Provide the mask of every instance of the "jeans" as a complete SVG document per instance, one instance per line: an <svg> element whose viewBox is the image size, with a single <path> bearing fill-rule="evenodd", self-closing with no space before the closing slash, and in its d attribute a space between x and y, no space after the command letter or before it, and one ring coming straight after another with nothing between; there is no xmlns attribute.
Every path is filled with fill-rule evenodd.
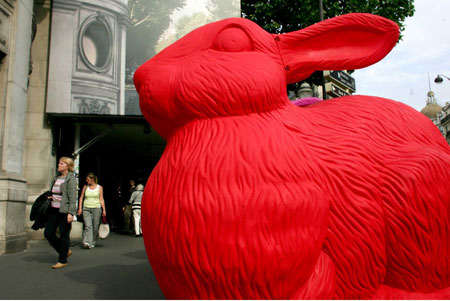
<svg viewBox="0 0 450 301"><path fill-rule="evenodd" d="M102 207L98 208L83 208L83 219L84 223L83 240L83 244L88 243L91 247L95 246L98 236L98 232L102 211Z"/></svg>
<svg viewBox="0 0 450 301"><path fill-rule="evenodd" d="M64 264L67 263L67 257L70 245L70 239L71 223L67 223L67 213L60 213L58 208L49 207L49 216L47 222L45 226L44 235L50 244L56 251L59 255L58 263L59 262ZM56 231L59 227L59 238L56 234Z"/></svg>

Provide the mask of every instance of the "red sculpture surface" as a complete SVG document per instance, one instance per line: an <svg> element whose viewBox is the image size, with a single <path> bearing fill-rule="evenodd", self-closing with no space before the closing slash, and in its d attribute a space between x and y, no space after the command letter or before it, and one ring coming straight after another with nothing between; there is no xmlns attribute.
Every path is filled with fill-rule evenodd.
<svg viewBox="0 0 450 301"><path fill-rule="evenodd" d="M404 104L387 99L365 96L346 96L299 107L288 101L285 85L306 78L316 70L338 70L362 68L381 60L397 42L399 32L396 24L384 18L367 14L349 14L327 20L298 31L279 35L269 34L249 20L234 18L209 24L195 30L161 52L138 69L134 78L143 114L155 130L168 141L165 151L150 177L145 189L142 218L146 250L159 286L167 298L186 299L326 299L330 298L427 299L450 298L450 148L438 130L428 118Z"/></svg>

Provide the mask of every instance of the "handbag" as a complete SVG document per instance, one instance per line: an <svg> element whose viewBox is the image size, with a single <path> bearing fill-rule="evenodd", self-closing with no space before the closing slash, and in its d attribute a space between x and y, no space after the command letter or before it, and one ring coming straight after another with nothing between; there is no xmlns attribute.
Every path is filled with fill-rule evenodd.
<svg viewBox="0 0 450 301"><path fill-rule="evenodd" d="M81 223L84 223L83 214L78 215L76 217L78 218L76 220Z"/></svg>
<svg viewBox="0 0 450 301"><path fill-rule="evenodd" d="M102 219L101 223L99 227L99 237L102 239L106 239L108 236L110 232L110 228L105 216L103 216Z"/></svg>

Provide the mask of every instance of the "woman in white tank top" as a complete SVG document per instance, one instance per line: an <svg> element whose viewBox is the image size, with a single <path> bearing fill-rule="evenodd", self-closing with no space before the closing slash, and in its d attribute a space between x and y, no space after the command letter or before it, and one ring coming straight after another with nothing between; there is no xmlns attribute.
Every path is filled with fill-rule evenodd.
<svg viewBox="0 0 450 301"><path fill-rule="evenodd" d="M105 204L103 197L103 187L97 184L98 178L91 172L86 175L86 181L87 185L84 186L79 200L78 216L79 215L83 214L84 227L83 236L83 248L90 249L95 247L98 236L98 232L101 216L106 216Z"/></svg>

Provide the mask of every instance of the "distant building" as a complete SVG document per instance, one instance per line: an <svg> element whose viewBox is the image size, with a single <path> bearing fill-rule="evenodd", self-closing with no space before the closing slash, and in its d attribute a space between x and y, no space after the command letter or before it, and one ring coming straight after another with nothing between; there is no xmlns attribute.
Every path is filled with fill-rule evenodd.
<svg viewBox="0 0 450 301"><path fill-rule="evenodd" d="M449 144L450 146L450 102L446 102L446 103L443 107L438 104L435 98L433 90L427 93L427 98L426 105L421 111L424 115L428 117L438 128Z"/></svg>
<svg viewBox="0 0 450 301"><path fill-rule="evenodd" d="M426 105L421 111L421 113L428 117L437 126L441 132L442 133L443 133L440 122L439 117L439 116L442 112L442 108L437 102L433 91L429 91L427 94L427 98Z"/></svg>
<svg viewBox="0 0 450 301"><path fill-rule="evenodd" d="M440 123L443 133L443 134L446 139L448 144L450 145L450 102L446 102L446 103L442 109L442 113L439 115L440 119Z"/></svg>

